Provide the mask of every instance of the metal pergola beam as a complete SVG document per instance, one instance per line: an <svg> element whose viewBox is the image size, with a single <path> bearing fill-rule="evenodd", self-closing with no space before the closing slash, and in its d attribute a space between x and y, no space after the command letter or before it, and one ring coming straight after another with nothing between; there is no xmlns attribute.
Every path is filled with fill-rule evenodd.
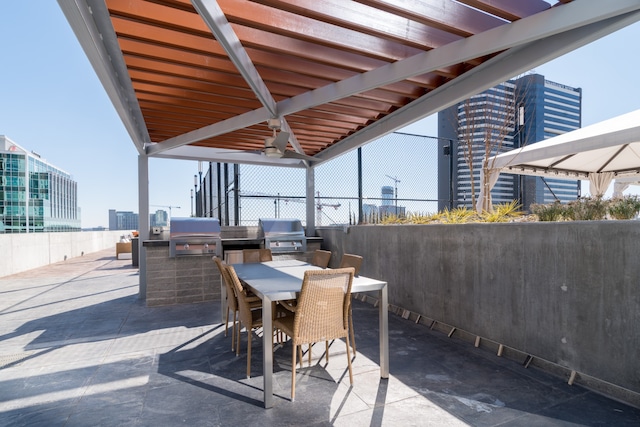
<svg viewBox="0 0 640 427"><path fill-rule="evenodd" d="M621 0L615 3L604 3L598 0L580 0L520 20L449 44L378 68L338 82L278 102L276 110L282 115L286 115L328 103L369 90L482 56L508 49L514 49L519 46L526 46L537 40L545 40L560 34L616 16L640 9L640 4L633 0ZM235 130L254 125L263 120L268 110L258 109L259 114L247 113L165 141L151 149L148 153L153 154L204 139L213 137ZM569 51L558 45L558 56ZM536 61L536 65L546 61Z"/></svg>
<svg viewBox="0 0 640 427"><path fill-rule="evenodd" d="M377 121L364 129L346 138L339 143L325 150L316 156L320 164L401 128L408 124L436 113L469 97L492 87L526 71L585 45L640 20L640 11L636 11L551 36L507 51L476 67L463 75Z"/></svg>
<svg viewBox="0 0 640 427"><path fill-rule="evenodd" d="M76 36L81 46L130 136L139 154L145 153L145 146L150 140L147 128L121 52L103 0L58 0L59 5ZM105 19L96 21L97 16Z"/></svg>

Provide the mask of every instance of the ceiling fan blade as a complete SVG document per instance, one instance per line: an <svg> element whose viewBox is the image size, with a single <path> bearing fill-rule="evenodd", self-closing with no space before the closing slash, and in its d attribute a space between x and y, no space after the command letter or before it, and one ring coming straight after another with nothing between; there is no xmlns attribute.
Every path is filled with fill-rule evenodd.
<svg viewBox="0 0 640 427"><path fill-rule="evenodd" d="M306 160L311 161L316 161L319 160L315 158L304 154L295 152L290 150L286 150L283 154L282 158L293 158Z"/></svg>
<svg viewBox="0 0 640 427"><path fill-rule="evenodd" d="M247 149L245 150L237 150L217 151L212 153L217 154L243 154L247 153L252 154L262 154L264 150L265 149L254 150L256 149L252 150Z"/></svg>
<svg viewBox="0 0 640 427"><path fill-rule="evenodd" d="M271 144L273 146L279 151L283 153L285 152L286 146L287 146L290 134L288 132L282 131L277 134L277 135Z"/></svg>

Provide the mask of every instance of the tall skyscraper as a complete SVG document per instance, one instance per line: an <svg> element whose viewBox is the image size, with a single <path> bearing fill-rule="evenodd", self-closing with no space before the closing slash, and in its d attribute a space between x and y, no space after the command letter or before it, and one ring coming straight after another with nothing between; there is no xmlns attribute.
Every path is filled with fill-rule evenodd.
<svg viewBox="0 0 640 427"><path fill-rule="evenodd" d="M166 211L162 210L156 210L156 212L151 214L150 215L150 226L168 226L170 218Z"/></svg>
<svg viewBox="0 0 640 427"><path fill-rule="evenodd" d="M381 204L378 209L379 215L383 217L391 215L398 216L405 216L406 212L406 207L397 205L397 199L395 198L394 187L390 186L383 186L381 189Z"/></svg>
<svg viewBox="0 0 640 427"><path fill-rule="evenodd" d="M568 86L549 81L539 74L531 74L499 85L459 103L439 113L438 117L439 137L438 191L439 209L447 208L452 198L454 206L472 207L472 194L477 198L480 192L480 173L484 156L488 157L546 139L581 127L581 89ZM580 197L580 182L536 177L525 177L502 173L491 193L493 204L517 200L526 211L532 203L547 203L557 200L566 202ZM446 153L449 146L453 147L453 160ZM454 184L450 186L450 175ZM469 165L470 158L473 171ZM453 171L448 170L453 165Z"/></svg>
<svg viewBox="0 0 640 427"><path fill-rule="evenodd" d="M50 164L35 152L29 152L5 136L0 134L0 233L52 232L67 231L81 231L80 210L77 205L77 184L70 174Z"/></svg>
<svg viewBox="0 0 640 427"><path fill-rule="evenodd" d="M543 75L533 74L521 77L518 81L519 98L524 100L524 116L522 124L518 123L518 146L523 146L550 138L568 132L578 129L582 126L581 118L582 104L582 89L546 80ZM530 176L514 176L517 180L521 182L520 189L522 204L526 208L535 203L541 204L553 202L557 200L564 203L577 199L581 195L580 186L580 181L555 179Z"/></svg>

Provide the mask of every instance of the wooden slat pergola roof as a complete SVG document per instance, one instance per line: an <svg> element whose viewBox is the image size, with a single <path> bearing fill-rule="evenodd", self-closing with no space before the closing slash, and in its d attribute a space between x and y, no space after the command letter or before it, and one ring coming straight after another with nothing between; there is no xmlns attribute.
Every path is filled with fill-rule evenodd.
<svg viewBox="0 0 640 427"><path fill-rule="evenodd" d="M639 20L640 3L633 0L567 0L553 1L531 0L252 0L58 0L60 5L141 155L222 162L266 164L306 167L318 164L438 111L472 95ZM278 119L280 130L289 134L287 149L313 157L313 161L265 156L261 151L274 130L268 126L269 119Z"/></svg>

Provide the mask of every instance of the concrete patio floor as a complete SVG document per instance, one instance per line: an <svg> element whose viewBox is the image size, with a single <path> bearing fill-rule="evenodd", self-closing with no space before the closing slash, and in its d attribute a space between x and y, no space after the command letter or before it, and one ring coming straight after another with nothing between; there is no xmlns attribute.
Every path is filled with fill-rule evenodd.
<svg viewBox="0 0 640 427"><path fill-rule="evenodd" d="M0 426L270 426L314 426L327 425L372 426L639 426L640 410L605 397L531 367L526 369L520 364L390 313L390 379L379 379L377 308L354 300L354 319L358 352L354 362L354 386L349 386L344 342L333 342L328 365L323 358L324 345L315 345L311 367L304 366L297 376L296 402L290 402L290 345L276 349L274 372L275 407L267 410L262 407L261 340L253 339L252 378L246 379L246 332L240 357L236 357L220 323L220 301L149 309L138 298L138 272L129 259L116 260L111 249L12 276L0 277Z"/></svg>

